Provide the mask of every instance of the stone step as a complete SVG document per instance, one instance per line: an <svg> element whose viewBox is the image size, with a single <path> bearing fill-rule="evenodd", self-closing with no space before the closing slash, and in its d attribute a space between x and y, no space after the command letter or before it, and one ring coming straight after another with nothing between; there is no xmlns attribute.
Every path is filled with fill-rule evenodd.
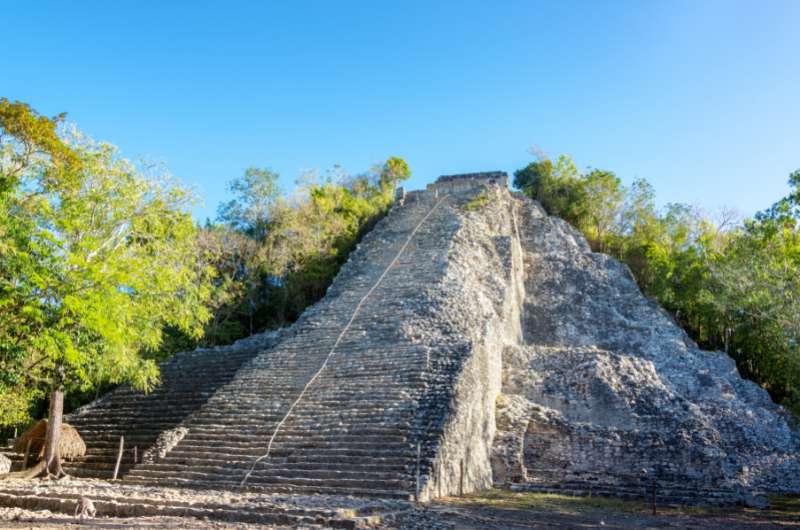
<svg viewBox="0 0 800 530"><path fill-rule="evenodd" d="M310 444L351 443L359 445L376 444L393 447L409 447L406 434L401 432L389 433L372 433L368 432L360 433L317 430L309 432L308 430L286 429L280 428L275 435L274 439L276 443L291 444ZM228 432L224 430L214 431L202 431L192 430L183 438L182 442L189 443L207 443L259 445L269 440L274 433L274 429L263 429L258 432L253 431L243 432Z"/></svg>
<svg viewBox="0 0 800 530"><path fill-rule="evenodd" d="M313 485L307 484L303 485L291 483L253 484L248 479L244 491L262 491L268 493L308 493L332 495L347 495L408 500L412 500L412 494L403 489L392 489L384 490L375 488L357 487L346 487L326 485ZM150 486L183 487L193 488L226 489L237 491L241 490L241 480L194 480L178 478L149 478L127 477L123 481L128 484L134 484Z"/></svg>
<svg viewBox="0 0 800 530"><path fill-rule="evenodd" d="M349 517L339 515L332 511L309 508L303 510L262 507L258 506L238 507L215 503L188 503L168 502L161 499L130 499L123 496L109 496L93 499L97 517L145 517L149 516L172 517L192 517L200 519L211 519L232 522L282 526L292 528L314 526L333 528L351 529L371 527L380 523L381 519L378 515L355 516ZM48 494L24 492L12 493L0 491L0 505L36 510L46 509L54 512L73 516L79 496L64 493L56 494Z"/></svg>
<svg viewBox="0 0 800 530"><path fill-rule="evenodd" d="M354 467L375 465L388 466L398 469L403 469L408 463L408 456L390 453L385 456L376 456L331 454L327 452L323 454L313 452L308 454L295 452L291 454L280 454L281 462L287 465L309 466L318 465L336 468L343 466ZM245 459L239 458L235 455L223 455L216 451L211 452L187 451L177 447L167 455L167 460L172 461L183 461L189 466L194 459L202 459L208 461L235 462L239 461L252 462L252 459ZM273 452L270 460L277 458Z"/></svg>
<svg viewBox="0 0 800 530"><path fill-rule="evenodd" d="M368 444L348 444L303 442L303 444L287 445L279 443L274 444L271 451L273 457L288 457L305 458L319 457L334 461L340 458L402 458L409 459L415 455L415 449L409 444L393 447L387 447L382 444L378 445ZM215 454L228 459L247 458L260 456L265 452L268 439L259 444L224 445L214 444L202 444L182 441L166 458L170 458L175 454L190 458L194 455ZM116 461L118 446L109 445L104 448L93 448L80 462L95 462ZM124 453L123 461L127 463L131 458L133 446L127 446ZM140 448L138 454L141 459L144 450Z"/></svg>
<svg viewBox="0 0 800 530"><path fill-rule="evenodd" d="M179 422L171 422L160 422L156 424L150 423L146 423L130 422L126 425L110 423L91 425L86 425L74 426L79 432L84 439L91 437L102 438L117 438L118 440L119 435L124 435L134 428L139 436L151 436L156 437L165 430L175 427Z"/></svg>
<svg viewBox="0 0 800 530"><path fill-rule="evenodd" d="M386 467L374 466L374 471L370 471L366 468L331 469L326 467L302 466L273 462L263 461L256 463L254 475L326 480L327 479L358 480L381 480L389 470L394 471L393 475L398 479L402 478L409 479L409 476L404 476L405 470ZM198 459L187 463L182 460L171 460L152 464L140 464L129 476L174 476L187 477L186 472L219 476L230 476L243 474L251 469L255 461L217 462L209 462Z"/></svg>
<svg viewBox="0 0 800 530"><path fill-rule="evenodd" d="M102 436L88 437L84 440L87 446L87 451L94 451L103 450L110 448L117 450L119 446L120 435L110 435L108 436ZM148 447L154 443L157 435L142 434L135 431L128 434L124 434L124 448L127 449L136 446L140 450Z"/></svg>
<svg viewBox="0 0 800 530"><path fill-rule="evenodd" d="M334 410L318 411L294 410L289 418L295 428L306 428L310 429L323 428L340 424L353 425L354 429L371 426L380 427L387 427L394 425L404 429L408 426L409 411L404 409L398 410L383 409L379 411L338 411ZM269 415L235 415L229 414L215 415L200 413L182 423L191 431L195 429L206 430L218 427L222 428L263 429L273 429L276 424L285 417L286 411L282 411Z"/></svg>
<svg viewBox="0 0 800 530"><path fill-rule="evenodd" d="M328 423L297 423L294 417L290 417L289 421L280 428L279 434L286 436L309 436L309 431L313 429L313 436L326 436L349 435L356 433L361 436L378 437L399 437L405 439L408 434L410 426L407 422L388 423L370 422L358 423L350 422L343 426L340 421L335 424L333 419ZM210 424L199 425L193 422L190 429L190 434L201 436L211 436L230 435L232 440L238 436L248 437L270 435L274 432L277 423L265 425L236 433L228 433L226 429L222 429Z"/></svg>
<svg viewBox="0 0 800 530"><path fill-rule="evenodd" d="M416 397L410 397L399 400L371 400L348 401L331 399L320 400L313 396L304 396L293 413L298 415L321 414L367 414L380 415L388 411L407 411L419 401ZM231 401L216 401L210 403L196 413L193 417L213 418L222 421L231 416L244 416L253 415L257 417L267 415L275 415L284 413L290 404L297 400L295 395L287 397L279 396L273 396L269 399L249 400L243 398L235 402Z"/></svg>
<svg viewBox="0 0 800 530"><path fill-rule="evenodd" d="M356 462L288 460L284 458L278 460L271 458L258 462L258 469L273 469L318 470L324 472L347 472L370 473L390 471L400 473L406 472L406 460L396 459L361 459ZM192 455L191 457L177 456L170 453L169 457L155 464L139 464L136 470L159 469L165 471L179 471L185 469L194 469L198 466L246 470L251 467L255 459L228 458L215 454ZM87 461L81 462L81 469L102 472L113 471L115 460L107 461ZM65 464L66 468L71 465Z"/></svg>
<svg viewBox="0 0 800 530"><path fill-rule="evenodd" d="M87 468L80 466L63 466L66 473L73 477L78 478L106 479L111 480L113 476L114 467L112 463L110 469L101 469ZM130 467L123 467L121 464L118 477L122 478Z"/></svg>
<svg viewBox="0 0 800 530"><path fill-rule="evenodd" d="M70 415L73 419L78 420L90 417L89 413L93 414L100 413L111 413L115 414L128 413L137 415L147 410L141 408L141 404L146 403L151 406L156 406L163 409L186 409L206 402L213 392L205 393L197 391L188 391L184 392L172 392L161 395L137 396L131 396L110 400L83 414Z"/></svg>
<svg viewBox="0 0 800 530"><path fill-rule="evenodd" d="M163 409L143 403L138 406L146 407L147 413L121 410L109 411L97 411L90 416L86 416L82 418L66 417L65 421L77 428L84 426L90 427L96 425L115 425L135 423L150 424L164 424L173 423L184 418L200 409L204 403L191 406L181 410L171 409Z"/></svg>
<svg viewBox="0 0 800 530"><path fill-rule="evenodd" d="M340 446L332 448L314 448L310 451L296 448L288 448L278 445L273 445L270 455L274 459L282 458L297 457L298 459L311 453L326 458L332 462L341 457L380 458L386 458L396 455L403 455L408 459L412 458L415 453L409 450L401 453L395 450L383 450L369 447L361 449L347 446ZM187 454L196 454L217 453L220 457L232 460L243 459L255 459L266 453L266 443L262 446L238 448L192 445L179 445L179 448Z"/></svg>
<svg viewBox="0 0 800 530"><path fill-rule="evenodd" d="M345 447L352 450L373 450L381 452L404 452L411 451L413 444L406 441L395 441L391 442L385 441L374 442L369 440L363 440L355 435L340 442L334 439L316 439L309 437L276 438L273 446L277 451L279 445L281 448L325 450L337 449ZM222 451L226 449L246 449L266 447L270 437L266 436L244 441L231 440L201 439L190 438L188 434L178 445L183 448L196 447L210 447Z"/></svg>

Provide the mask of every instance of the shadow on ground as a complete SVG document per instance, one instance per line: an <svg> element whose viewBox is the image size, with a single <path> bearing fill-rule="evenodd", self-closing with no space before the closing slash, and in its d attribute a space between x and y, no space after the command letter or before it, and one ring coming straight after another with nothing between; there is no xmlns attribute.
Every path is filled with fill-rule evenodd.
<svg viewBox="0 0 800 530"><path fill-rule="evenodd" d="M430 506L430 510L437 514L436 519L457 529L508 530L539 528L597 528L610 529L637 528L726 529L751 528L763 530L800 528L800 496L771 498L771 508L762 510L739 507L713 508L689 507L657 507L657 515L653 517L651 506L645 502L626 501L597 497L572 497L549 494L514 492L502 490L492 490L481 494L466 497L445 499Z"/></svg>

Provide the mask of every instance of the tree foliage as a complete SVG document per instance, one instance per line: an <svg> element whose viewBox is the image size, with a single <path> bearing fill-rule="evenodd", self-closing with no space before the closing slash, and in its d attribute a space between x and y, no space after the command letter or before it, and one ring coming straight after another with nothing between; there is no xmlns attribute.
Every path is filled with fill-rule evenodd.
<svg viewBox="0 0 800 530"><path fill-rule="evenodd" d="M229 187L230 191L235 194L235 198L221 205L218 209L218 220L238 232L244 233L258 241L263 241L267 236L269 229L270 214L275 202L279 199L281 191L277 183L279 175L271 170L254 167L250 167L245 172L243 176L232 181Z"/></svg>
<svg viewBox="0 0 800 530"><path fill-rule="evenodd" d="M731 240L723 253L712 262L711 271L715 293L712 299L713 307L726 333L725 338L731 354L736 358L743 373L763 383L776 398L791 406L796 411L800 411L800 202L800 184L795 171L788 182L794 187L791 194L746 223Z"/></svg>
<svg viewBox="0 0 800 530"><path fill-rule="evenodd" d="M800 194L800 170L791 174L788 180L793 192L743 224L730 212L723 212L715 222L695 207L672 203L661 209L656 208L654 191L647 181L639 180L626 188L612 172L596 170L579 173L567 156L561 156L556 164L543 158L515 172L514 184L529 196L540 201L549 213L563 217L585 235L593 250L609 253L628 264L643 291L661 302L703 347L723 349L734 357L742 374L755 380L769 390L773 398L800 414Z"/></svg>
<svg viewBox="0 0 800 530"><path fill-rule="evenodd" d="M313 172L302 176L294 194L287 197L279 192L278 175L269 169L249 168L242 177L234 180L230 187L235 197L220 207L216 223L208 223L198 234L199 260L216 271L209 304L213 316L206 325L202 339L192 340L179 333L171 333L171 348L176 349L190 348L198 344L209 345L225 344L253 333L287 324L297 319L306 307L323 297L334 277L362 235L385 213L392 202L396 185L411 176L407 163L399 157L392 157L366 174L350 176L338 165L323 179Z"/></svg>
<svg viewBox="0 0 800 530"><path fill-rule="evenodd" d="M4 183L0 194L0 361L0 395L3 408L0 425L17 424L27 418L30 400L50 392L51 408L57 393L62 400L64 391L89 389L106 382L129 382L139 389L150 389L159 379L154 354L160 347L165 326L171 326L198 337L209 314L205 307L211 271L195 267L195 227L187 211L191 194L166 178L157 178L120 157L113 145L94 142L75 131L57 133L57 120L41 117L24 104L0 101L0 182Z"/></svg>

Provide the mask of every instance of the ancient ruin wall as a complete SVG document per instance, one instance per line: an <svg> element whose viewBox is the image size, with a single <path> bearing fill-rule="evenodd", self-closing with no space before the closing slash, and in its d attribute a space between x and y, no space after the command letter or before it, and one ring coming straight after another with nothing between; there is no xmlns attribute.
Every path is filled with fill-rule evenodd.
<svg viewBox="0 0 800 530"><path fill-rule="evenodd" d="M426 318L412 324L412 328L429 338L434 354L431 369L430 393L422 398L422 412L435 408L429 415L435 422L420 425L425 446L419 489L420 500L426 500L445 495L456 495L485 489L492 486L491 450L495 432L495 401L501 387L502 353L506 347L521 341L520 312L523 296L523 277L522 254L516 234L514 203L506 188L493 183L481 182L462 191L449 190L456 206L453 212L461 225L450 242L444 278L431 294L430 305L437 308ZM475 201L476 196L487 196L487 201Z"/></svg>

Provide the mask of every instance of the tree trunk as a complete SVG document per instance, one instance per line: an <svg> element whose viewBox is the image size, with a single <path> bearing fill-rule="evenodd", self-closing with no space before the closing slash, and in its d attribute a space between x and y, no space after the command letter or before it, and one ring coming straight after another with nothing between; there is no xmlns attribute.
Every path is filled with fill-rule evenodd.
<svg viewBox="0 0 800 530"><path fill-rule="evenodd" d="M53 475L57 477L63 476L64 474L61 464L59 446L63 415L64 395L64 369L60 364L57 368L53 387L51 392L45 446L45 453L44 457L45 467L45 471L48 476Z"/></svg>
<svg viewBox="0 0 800 530"><path fill-rule="evenodd" d="M20 471L16 472L12 472L0 475L0 481L12 479L30 479L42 474L45 469L45 464L44 459L34 466L25 470Z"/></svg>
<svg viewBox="0 0 800 530"><path fill-rule="evenodd" d="M60 478L66 475L61 465L59 445L63 415L64 393L64 368L59 365L56 370L50 397L49 411L46 431L44 459L32 468L17 472L0 475L0 481L8 479L29 479L42 475L48 477Z"/></svg>

